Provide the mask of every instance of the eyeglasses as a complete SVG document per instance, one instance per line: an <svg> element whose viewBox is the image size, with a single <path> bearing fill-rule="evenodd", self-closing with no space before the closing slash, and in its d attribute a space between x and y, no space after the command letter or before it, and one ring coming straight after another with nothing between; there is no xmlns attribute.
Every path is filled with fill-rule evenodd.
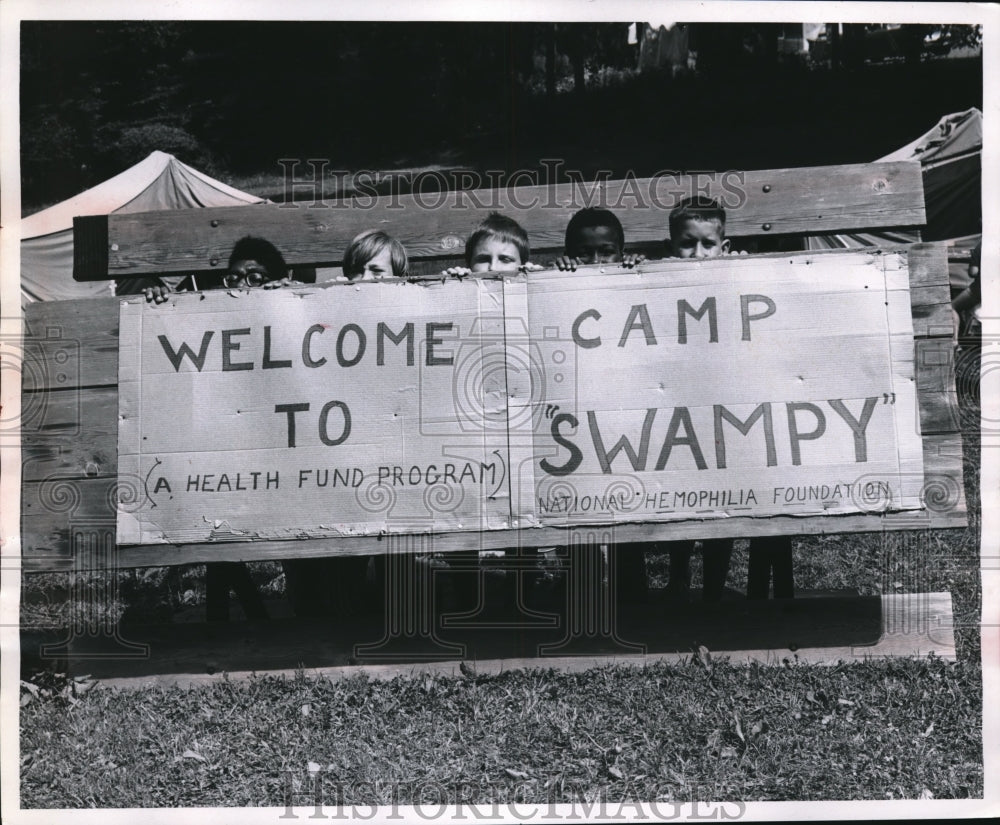
<svg viewBox="0 0 1000 825"><path fill-rule="evenodd" d="M226 288L234 288L243 285L250 287L257 287L270 280L266 272L254 269L247 272L230 272L225 275L223 279L223 283Z"/></svg>

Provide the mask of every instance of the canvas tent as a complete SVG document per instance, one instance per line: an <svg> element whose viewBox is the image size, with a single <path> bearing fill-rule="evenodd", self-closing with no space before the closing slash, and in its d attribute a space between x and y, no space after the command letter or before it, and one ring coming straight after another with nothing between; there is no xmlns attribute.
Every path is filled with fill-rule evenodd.
<svg viewBox="0 0 1000 825"><path fill-rule="evenodd" d="M21 281L22 303L104 296L112 293L112 281L78 282L73 280L73 218L77 216L252 204L265 202L260 198L235 189L200 172L164 152L154 151L144 160L114 177L63 202L23 219L21 223Z"/></svg>
<svg viewBox="0 0 1000 825"><path fill-rule="evenodd" d="M931 130L905 146L878 160L883 161L917 160L921 162L927 221L920 233L902 230L809 237L809 249L843 248L875 245L881 243L954 240L952 245L960 249L972 248L981 234L981 192L982 114L976 107L966 111L943 116Z"/></svg>

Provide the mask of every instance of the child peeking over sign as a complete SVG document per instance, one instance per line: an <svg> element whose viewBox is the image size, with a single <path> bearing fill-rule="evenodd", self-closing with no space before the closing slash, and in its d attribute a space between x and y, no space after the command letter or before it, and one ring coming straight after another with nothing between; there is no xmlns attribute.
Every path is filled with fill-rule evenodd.
<svg viewBox="0 0 1000 825"><path fill-rule="evenodd" d="M551 262L551 266L563 271L575 271L578 265L595 264L620 264L626 268L631 268L646 259L644 255L625 252L624 229L619 219L610 210L596 207L586 207L573 214L565 230L564 255ZM649 592L642 544L622 544L611 550L610 558L613 566L616 593L621 601L644 602ZM539 589L543 579L539 578L535 586Z"/></svg>
<svg viewBox="0 0 1000 825"><path fill-rule="evenodd" d="M667 243L669 257L686 258L709 258L727 254L730 248L730 241L725 236L726 211L717 200L699 196L683 199L670 213L668 221L670 237Z"/></svg>
<svg viewBox="0 0 1000 825"><path fill-rule="evenodd" d="M344 275L348 281L365 280L378 280L388 276L405 277L408 273L408 256L401 242L381 230L371 229L361 233L353 239L345 252L342 266Z"/></svg>
<svg viewBox="0 0 1000 825"><path fill-rule="evenodd" d="M543 268L529 262L530 250L527 232L518 222L509 217L496 212L491 212L468 237L465 247L466 267L451 267L443 271L443 275L463 277L472 273L491 272L525 272Z"/></svg>
<svg viewBox="0 0 1000 825"><path fill-rule="evenodd" d="M729 240L726 236L726 213L720 202L711 198L698 196L683 199L671 212L668 219L670 236L665 245L669 256L679 258L713 258L731 253ZM792 552L790 536L751 538L749 551L748 598L767 598L771 568L775 568L775 597L789 597L793 596L791 574ZM723 594L732 551L732 541L728 539L702 540L703 560L703 600L718 601ZM693 546L685 542L669 542L670 563L668 590L672 597L682 599L687 597L690 580L689 562Z"/></svg>
<svg viewBox="0 0 1000 825"><path fill-rule="evenodd" d="M446 276L463 277L474 273L495 272L526 272L543 268L529 262L530 253L529 238L524 228L514 219L496 212L491 212L467 238L465 246L465 266L449 267L441 273ZM450 553L445 557L453 571L457 573L454 599L456 608L464 609L474 607L478 602L479 564L479 552L475 550Z"/></svg>
<svg viewBox="0 0 1000 825"><path fill-rule="evenodd" d="M349 615L366 606L373 607L365 592L369 559L364 556L310 559L287 559L282 561L287 593L297 616ZM225 274L202 276L199 283L192 277L189 282L192 290L255 288L271 289L291 284L289 269L283 255L271 242L259 237L245 236L234 245ZM249 618L266 618L266 611L245 565L241 563L209 563L206 577L227 594L230 586L238 593ZM161 285L144 289L146 303L160 304L168 300L169 290Z"/></svg>
<svg viewBox="0 0 1000 825"><path fill-rule="evenodd" d="M620 263L628 269L645 260L645 255L624 252L625 241L624 230L620 221L610 210L594 207L586 207L575 213L566 228L564 254L549 265L562 270L574 271L578 265L589 264Z"/></svg>
<svg viewBox="0 0 1000 825"><path fill-rule="evenodd" d="M266 239L246 235L235 244L229 258L227 270L224 274L213 274L189 277L187 291L261 287L267 289L282 287L292 282L285 259L277 248ZM171 292L166 286L157 285L147 287L143 290L146 302L158 304L165 302Z"/></svg>

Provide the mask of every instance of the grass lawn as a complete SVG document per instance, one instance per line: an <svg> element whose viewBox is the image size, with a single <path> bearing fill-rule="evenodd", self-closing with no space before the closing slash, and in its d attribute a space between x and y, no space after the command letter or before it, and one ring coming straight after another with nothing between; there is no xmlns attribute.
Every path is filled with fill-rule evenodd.
<svg viewBox="0 0 1000 825"><path fill-rule="evenodd" d="M32 702L22 710L21 777L23 807L284 806L288 789L305 794L295 804L310 805L310 769L318 773L329 805L338 793L346 804L411 804L440 785L449 800L568 802L594 798L657 800L774 800L968 798L982 795L981 674L976 664L905 660L824 668L807 666L733 666L693 660L680 667L602 668L579 674L534 671L511 672L491 678L401 678L390 681L263 678L193 690L91 691L71 706L66 698Z"/></svg>
<svg viewBox="0 0 1000 825"><path fill-rule="evenodd" d="M606 800L855 800L977 798L983 796L982 695L979 630L981 599L978 405L966 400L962 406L969 526L965 530L803 537L794 543L798 587L822 589L854 588L862 593L950 591L953 599L958 662L933 659L843 663L832 668L802 664L735 666L700 655L677 667L659 664L640 669L604 667L576 674L536 670L486 676L400 678L374 682L361 677L336 681L305 674L287 680L269 677L190 688L109 689L49 673L23 674L21 718L21 807L284 806L293 792L296 804L311 805L314 780L327 804L409 804L422 801L560 802ZM120 613L167 620L175 610L202 600L197 568L122 572ZM65 576L26 576L22 602L23 626L66 626L74 617L58 590ZM257 577L277 593L283 586L278 565L256 565ZM729 586L745 588L746 552L735 552ZM647 560L654 582L664 574L665 558Z"/></svg>

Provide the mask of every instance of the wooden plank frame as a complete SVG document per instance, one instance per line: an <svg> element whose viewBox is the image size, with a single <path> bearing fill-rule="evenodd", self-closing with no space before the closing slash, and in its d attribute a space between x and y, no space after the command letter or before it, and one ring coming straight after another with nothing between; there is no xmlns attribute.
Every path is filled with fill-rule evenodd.
<svg viewBox="0 0 1000 825"><path fill-rule="evenodd" d="M77 524L99 525L114 532L116 501L126 506L136 492L127 479L117 479L118 302L115 298L32 304L26 309L22 409L22 564L25 571L80 569L89 562L73 557L71 536ZM812 517L735 518L664 523L615 524L616 542L645 542L716 537L812 534L961 527L967 524L962 477L962 444L954 381L951 316L946 247L942 244L917 244L885 250L857 249L848 254L877 255L889 250L905 252L908 258L920 424L923 441L926 510L895 513ZM374 554L385 552L383 536L363 536L286 541L222 542L181 545L121 546L114 553L90 554L95 567L104 566L111 557L118 568L209 562ZM565 544L570 530L591 528L587 525L572 528L552 527L435 535L433 550L441 552ZM806 255L845 254L842 249L798 254Z"/></svg>
<svg viewBox="0 0 1000 825"><path fill-rule="evenodd" d="M882 227L916 227L926 223L920 163L906 161L788 169L680 174L665 172L650 178L556 184L355 199L140 213L76 218L74 224L75 280L127 279L161 274L218 273L227 266L229 252L240 237L251 234L278 240L290 266L339 266L348 243L357 233L375 226L397 237L406 246L417 273L436 271L462 262L465 239L489 210L515 215L527 230L535 261L541 264L562 253L566 225L572 213L586 205L609 208L621 218L628 249L661 257L669 210L685 195L704 194L718 198L727 209L727 235L733 238L833 233Z"/></svg>

